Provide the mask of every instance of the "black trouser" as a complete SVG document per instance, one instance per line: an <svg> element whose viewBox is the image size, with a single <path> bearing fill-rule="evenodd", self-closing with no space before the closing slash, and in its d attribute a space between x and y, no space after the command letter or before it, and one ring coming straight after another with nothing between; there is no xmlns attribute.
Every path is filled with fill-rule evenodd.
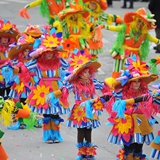
<svg viewBox="0 0 160 160"><path fill-rule="evenodd" d="M128 146L124 145L124 150L128 152L129 153L139 154L142 153L143 144L133 143Z"/></svg>
<svg viewBox="0 0 160 160"><path fill-rule="evenodd" d="M43 114L43 115L45 118L50 117L54 119L59 119L60 118L59 115L47 114Z"/></svg>
<svg viewBox="0 0 160 160"><path fill-rule="evenodd" d="M133 0L129 0L130 4L129 8L130 7L133 7L133 3L134 1ZM123 7L127 7L127 0L124 0Z"/></svg>
<svg viewBox="0 0 160 160"><path fill-rule="evenodd" d="M91 142L91 135L92 129L82 128L77 128L77 142L79 143L84 141L84 140L88 142Z"/></svg>

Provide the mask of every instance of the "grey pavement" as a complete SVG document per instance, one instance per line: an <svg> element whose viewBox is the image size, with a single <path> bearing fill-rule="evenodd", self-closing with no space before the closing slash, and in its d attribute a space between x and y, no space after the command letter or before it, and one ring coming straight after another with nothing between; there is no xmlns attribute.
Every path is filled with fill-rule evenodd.
<svg viewBox="0 0 160 160"><path fill-rule="evenodd" d="M64 139L63 143L51 144L47 144L42 141L42 129L36 129L32 132L27 130L20 130L14 131L8 130L1 125L0 126L5 132L3 139L3 145L5 149L9 156L9 160L74 160L77 154L77 149L75 145L76 143L76 129L72 128L66 128L66 123L67 115L64 115L63 117L65 121L61 126L61 133ZM46 24L46 20L40 16L38 7L29 10L29 14L31 15L31 20L22 19L18 14L19 9L20 9L28 3L33 0L0 0L0 16L4 19L9 19L11 22L16 24L20 31L24 30L27 24L31 24L42 25ZM92 142L98 146L96 160L115 160L116 158L115 156L120 148L120 146L111 144L106 140L109 133L111 127L106 126L108 115L105 111L100 118L101 122L101 127L92 131ZM111 76L113 60L108 54L108 50L109 51L115 39L117 34L116 32L107 31L103 30L104 35L103 39L104 43L104 53L100 55L99 60L101 62L102 66L97 75L97 79L103 80L107 77ZM121 9L123 1L113 1L113 7L107 9L106 13L118 14L122 17L124 16L125 12L134 11L141 7L147 8L148 2L134 2L134 9ZM150 47L151 51L147 60L151 59L153 57L158 56L152 48L153 48L154 44L151 44ZM149 157L151 149L149 146L144 145L144 151ZM160 124L154 126L155 134L159 128L160 130ZM70 97L71 107L73 103L73 96L71 93ZM156 116L157 119L160 123L160 116ZM154 31L150 31L152 35L155 35Z"/></svg>

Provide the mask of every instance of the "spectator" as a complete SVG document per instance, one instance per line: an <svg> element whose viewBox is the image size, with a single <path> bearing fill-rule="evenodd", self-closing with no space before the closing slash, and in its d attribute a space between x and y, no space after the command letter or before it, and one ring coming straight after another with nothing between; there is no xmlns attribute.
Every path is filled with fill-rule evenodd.
<svg viewBox="0 0 160 160"><path fill-rule="evenodd" d="M160 15L159 17L160 13L160 0L150 0L148 7L152 14L154 14L154 18L156 21L156 29L155 30L156 38L160 39ZM160 53L160 45L158 45L155 47L153 48L156 49L156 53Z"/></svg>
<svg viewBox="0 0 160 160"><path fill-rule="evenodd" d="M108 7L112 7L112 0L106 0L108 4Z"/></svg>
<svg viewBox="0 0 160 160"><path fill-rule="evenodd" d="M134 0L129 0L130 4L129 9L133 9L134 7L133 6ZM127 8L127 0L124 0L123 2L123 6L120 8Z"/></svg>

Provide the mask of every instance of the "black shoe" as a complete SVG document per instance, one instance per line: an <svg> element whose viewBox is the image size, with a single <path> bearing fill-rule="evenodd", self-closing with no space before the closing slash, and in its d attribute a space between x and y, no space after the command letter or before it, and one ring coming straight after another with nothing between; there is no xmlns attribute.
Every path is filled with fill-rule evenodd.
<svg viewBox="0 0 160 160"><path fill-rule="evenodd" d="M120 7L124 9L124 8L128 8L124 6Z"/></svg>
<svg viewBox="0 0 160 160"><path fill-rule="evenodd" d="M131 6L127 9L132 9L135 8Z"/></svg>
<svg viewBox="0 0 160 160"><path fill-rule="evenodd" d="M158 48L155 53L160 53L160 50Z"/></svg>
<svg viewBox="0 0 160 160"><path fill-rule="evenodd" d="M153 49L156 50L157 50L157 46L154 46Z"/></svg>

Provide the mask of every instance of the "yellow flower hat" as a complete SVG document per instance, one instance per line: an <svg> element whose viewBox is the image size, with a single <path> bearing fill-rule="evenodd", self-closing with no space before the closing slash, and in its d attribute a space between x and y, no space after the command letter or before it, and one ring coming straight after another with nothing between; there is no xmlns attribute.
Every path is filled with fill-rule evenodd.
<svg viewBox="0 0 160 160"><path fill-rule="evenodd" d="M0 37L10 37L16 39L16 38L19 33L18 29L17 29L15 24L11 24L10 21L6 20L4 20L0 19Z"/></svg>
<svg viewBox="0 0 160 160"><path fill-rule="evenodd" d="M28 24L24 32L26 34L31 36L35 38L39 38L42 34L42 33L39 27L37 26Z"/></svg>

